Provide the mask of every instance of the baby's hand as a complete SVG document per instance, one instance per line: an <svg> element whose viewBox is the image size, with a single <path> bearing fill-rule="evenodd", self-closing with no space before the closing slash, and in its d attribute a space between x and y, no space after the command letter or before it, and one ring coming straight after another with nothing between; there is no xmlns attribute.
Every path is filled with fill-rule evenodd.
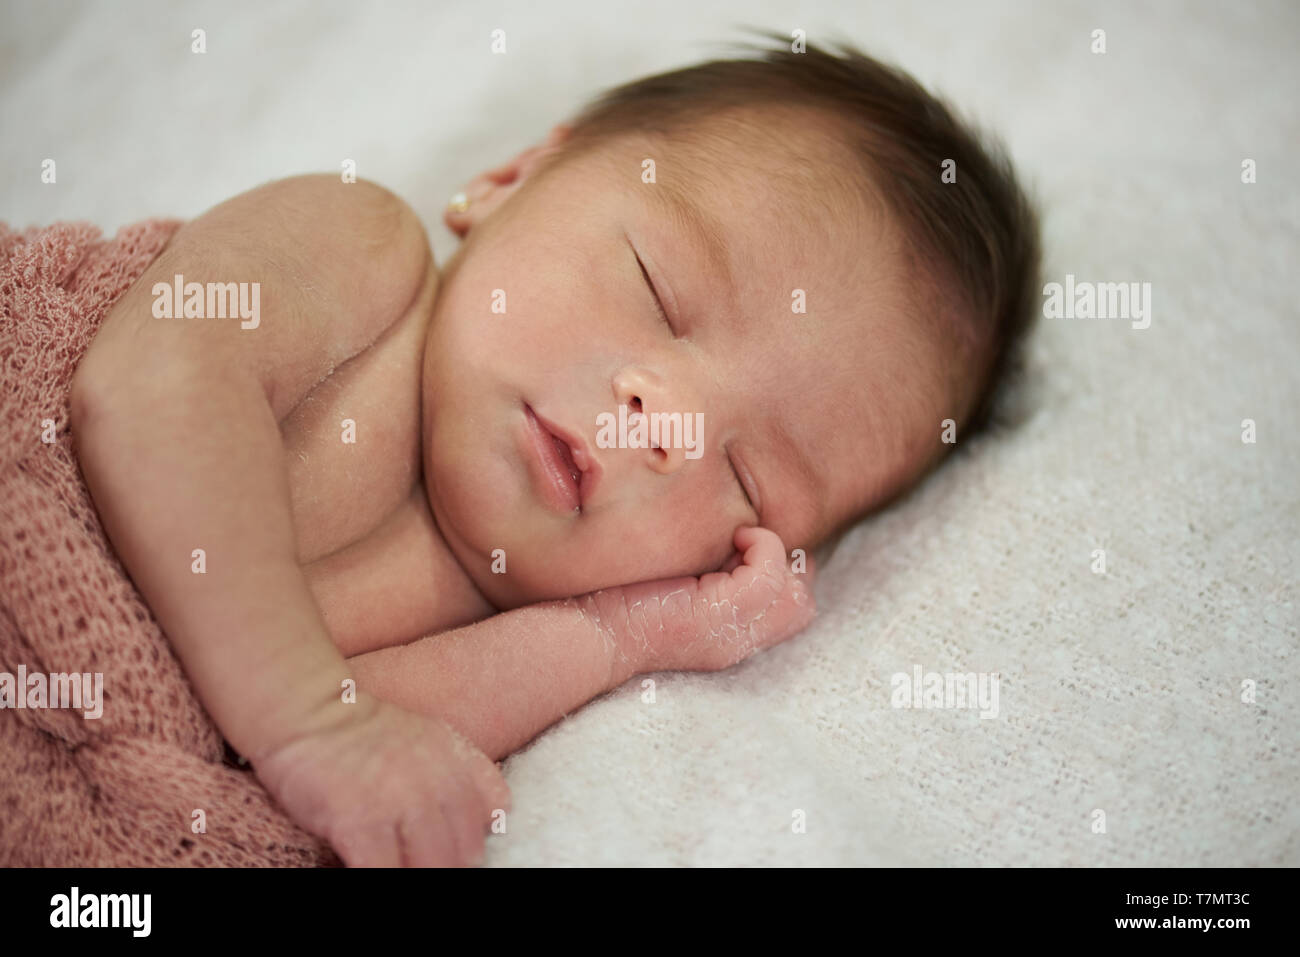
<svg viewBox="0 0 1300 957"><path fill-rule="evenodd" d="M639 670L720 670L737 663L754 652L779 643L805 628L815 616L810 557L805 572L794 573L787 564L783 543L774 532L757 526L738 528L733 539L738 554L720 572L664 583L656 583L626 587L625 654L640 664Z"/></svg>
<svg viewBox="0 0 1300 957"><path fill-rule="evenodd" d="M360 694L356 704L338 704L349 712L337 725L299 738L252 762L258 777L278 803L305 829L326 839L348 866L459 866L480 864L486 830L495 809L509 809L510 793L496 765L444 723Z"/></svg>

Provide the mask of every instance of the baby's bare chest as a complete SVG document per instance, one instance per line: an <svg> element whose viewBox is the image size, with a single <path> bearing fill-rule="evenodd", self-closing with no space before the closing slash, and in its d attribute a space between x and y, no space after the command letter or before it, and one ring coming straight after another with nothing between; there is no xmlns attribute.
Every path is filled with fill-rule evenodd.
<svg viewBox="0 0 1300 957"><path fill-rule="evenodd" d="M490 612L448 549L427 506L421 476L421 374L425 319L413 315L374 345L321 381L281 424L299 559L337 645L349 656L465 623Z"/></svg>
<svg viewBox="0 0 1300 957"><path fill-rule="evenodd" d="M281 425L300 562L309 563L351 544L375 529L400 503L420 478L420 327L399 329L340 367L313 388Z"/></svg>

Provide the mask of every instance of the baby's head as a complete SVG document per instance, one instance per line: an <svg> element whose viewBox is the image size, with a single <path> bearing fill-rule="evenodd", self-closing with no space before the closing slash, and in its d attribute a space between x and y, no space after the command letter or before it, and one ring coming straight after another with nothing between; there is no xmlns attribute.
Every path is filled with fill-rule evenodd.
<svg viewBox="0 0 1300 957"><path fill-rule="evenodd" d="M951 418L963 440L987 421L992 397L1034 316L1039 252L1036 218L1007 164L910 78L844 46L835 55L809 46L805 54L776 49L651 77L609 92L539 144L467 185L468 208L448 210L447 223L465 240L444 269L424 356L424 455L429 502L450 548L491 601L502 608L636 581L705 573L729 561L735 528L760 523L807 552L915 484L950 450L942 422ZM637 447L637 412L659 426L660 447ZM504 550L505 574L493 573L494 550Z"/></svg>

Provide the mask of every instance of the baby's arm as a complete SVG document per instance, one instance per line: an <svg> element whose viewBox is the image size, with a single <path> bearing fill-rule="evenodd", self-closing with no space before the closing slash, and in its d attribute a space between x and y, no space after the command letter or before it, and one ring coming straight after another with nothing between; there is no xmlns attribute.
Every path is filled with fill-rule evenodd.
<svg viewBox="0 0 1300 957"><path fill-rule="evenodd" d="M279 422L331 368L363 350L414 303L424 274L413 238L397 200L376 187L305 177L274 183L232 199L182 227L158 259L112 309L75 373L71 396L72 419L81 466L107 534L182 660L206 707L235 749L252 757L296 734L350 673L334 649L298 564ZM256 328L243 328L237 318L158 318L153 315L155 281L171 286L177 273L187 282L258 283L259 311ZM203 549L204 573L195 573L196 549ZM367 279L377 271L390 280L389 288Z"/></svg>
<svg viewBox="0 0 1300 957"><path fill-rule="evenodd" d="M80 464L107 534L175 649L205 706L231 744L250 759L264 783L300 824L330 840L349 863L449 862L473 859L491 809L474 803L485 787L504 799L490 762L454 744L452 731L363 694L352 706L339 704L350 669L332 641L298 562L280 423L331 370L366 349L411 310L430 307L438 276L419 220L398 198L368 183L343 184L335 177L297 177L241 194L180 229L158 259L112 309L76 372L70 400ZM161 318L153 316L154 283L172 284L179 273L185 282L258 283L260 320L242 328L240 318ZM454 851L436 802L431 820L426 810L441 787L461 852ZM405 858L400 834L423 850ZM365 776L388 777L383 793Z"/></svg>
<svg viewBox="0 0 1300 957"><path fill-rule="evenodd" d="M795 574L788 570L780 538L765 529L741 528L734 539L744 563L730 572L611 588L590 595L518 608L466 627L348 659L361 687L394 704L444 720L495 761L502 759L569 712L638 674L660 670L718 670L736 663L754 651L774 645L804 628L814 615L810 573Z"/></svg>

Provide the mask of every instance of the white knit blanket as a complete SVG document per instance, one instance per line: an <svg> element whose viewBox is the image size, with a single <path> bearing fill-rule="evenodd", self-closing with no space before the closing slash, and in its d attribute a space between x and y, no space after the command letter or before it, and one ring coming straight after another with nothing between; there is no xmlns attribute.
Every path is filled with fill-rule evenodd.
<svg viewBox="0 0 1300 957"><path fill-rule="evenodd" d="M1297 181L1300 8L1292 4L824 4L814 20L775 0L703 8L692 0L625 6L585 0L564 4L147 5L5 4L0 72L0 170L11 224L87 218L108 229L154 214L191 216L264 180L356 162L358 172L399 192L425 217L441 262L456 246L439 222L443 203L465 178L514 156L600 87L714 55L742 21L823 40L835 32L906 68L1000 131L1043 202L1048 280L1151 283L1150 327L1114 319L1045 319L1033 343L1031 374L1011 407L1017 427L971 443L909 499L863 523L847 537L817 586L821 617L805 634L724 674L654 675L653 701L636 681L580 710L506 763L516 809L506 835L490 840L490 865L577 864L1300 864L1297 594L1300 517L1300 310L1290 285L1299 259ZM894 707L916 672L997 677L997 716L969 708ZM58 185L40 183L42 159L57 159ZM207 54L191 54L192 30L205 29ZM496 28L506 31L507 54L488 52ZM1107 53L1091 53L1093 30L1105 29ZM1242 183L1243 160L1255 160L1256 183Z"/></svg>

